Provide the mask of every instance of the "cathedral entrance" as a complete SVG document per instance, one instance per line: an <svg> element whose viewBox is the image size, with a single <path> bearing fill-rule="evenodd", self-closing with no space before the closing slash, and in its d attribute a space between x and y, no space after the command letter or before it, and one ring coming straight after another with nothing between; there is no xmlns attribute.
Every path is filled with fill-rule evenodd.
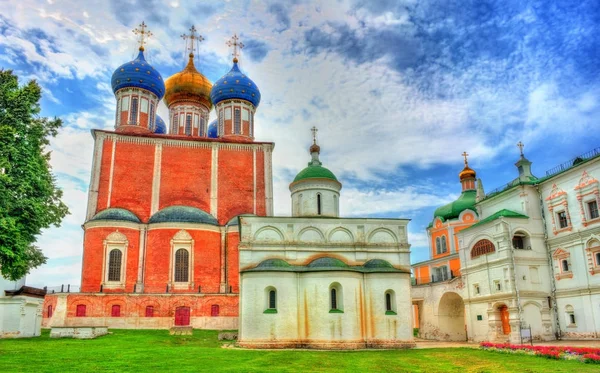
<svg viewBox="0 0 600 373"><path fill-rule="evenodd" d="M464 341L467 339L465 323L464 301L461 296L453 292L447 292L441 297L438 309L438 321L440 333L439 339L455 341Z"/></svg>
<svg viewBox="0 0 600 373"><path fill-rule="evenodd" d="M190 308L188 307L179 307L176 309L175 316L175 326L189 326L190 324Z"/></svg>
<svg viewBox="0 0 600 373"><path fill-rule="evenodd" d="M500 318L502 323L502 330L503 334L507 335L510 334L511 330L509 319L509 314L507 305L503 305L499 307L500 314Z"/></svg>

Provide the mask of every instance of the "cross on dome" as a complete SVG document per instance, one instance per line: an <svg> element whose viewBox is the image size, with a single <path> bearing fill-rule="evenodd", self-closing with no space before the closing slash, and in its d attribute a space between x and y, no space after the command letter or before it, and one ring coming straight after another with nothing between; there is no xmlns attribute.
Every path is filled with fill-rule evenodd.
<svg viewBox="0 0 600 373"><path fill-rule="evenodd" d="M199 43L205 40L203 36L199 34L196 35L197 30L193 24L189 30L191 32L188 34L183 34L182 33L181 38L185 40L186 44L186 49L190 51L190 56L193 57L196 49L196 43ZM189 47L188 44L188 39L189 41Z"/></svg>
<svg viewBox="0 0 600 373"><path fill-rule="evenodd" d="M132 30L135 35L139 36L139 41L138 39L139 46L140 44L139 49L140 51L144 51L144 46L147 42L147 39L153 35L148 29L147 31L147 26L144 21L139 25L139 28L134 28L136 29Z"/></svg>
<svg viewBox="0 0 600 373"><path fill-rule="evenodd" d="M314 125L311 129L311 131L313 135L313 144L316 144L317 135L318 129Z"/></svg>
<svg viewBox="0 0 600 373"><path fill-rule="evenodd" d="M523 151L524 145L520 140L517 144L516 144L520 151L520 154L522 158L524 155Z"/></svg>
<svg viewBox="0 0 600 373"><path fill-rule="evenodd" d="M238 57L242 48L244 48L244 44L240 41L239 42L239 38L236 33L226 44L230 47L233 47L233 52L232 54L233 58L233 62L236 63L238 62Z"/></svg>
<svg viewBox="0 0 600 373"><path fill-rule="evenodd" d="M464 158L465 167L468 167L468 162L467 158L469 154L465 151L461 154Z"/></svg>

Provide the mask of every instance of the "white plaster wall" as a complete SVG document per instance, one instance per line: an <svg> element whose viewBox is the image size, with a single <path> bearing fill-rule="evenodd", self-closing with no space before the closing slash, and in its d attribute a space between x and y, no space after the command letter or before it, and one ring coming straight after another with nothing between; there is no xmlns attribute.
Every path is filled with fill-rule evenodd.
<svg viewBox="0 0 600 373"><path fill-rule="evenodd" d="M19 296L13 297L0 297L0 338L15 338L39 336L41 331L41 323L42 319L41 310L43 299Z"/></svg>
<svg viewBox="0 0 600 373"><path fill-rule="evenodd" d="M600 295L596 294L594 295L584 295L566 296L557 298L558 316L561 330L564 337L569 339L592 338L596 338L600 337L600 312L596 311L600 308ZM570 324L566 311L567 304L573 307L576 320L576 325Z"/></svg>
<svg viewBox="0 0 600 373"><path fill-rule="evenodd" d="M308 179L297 182L291 186L292 210L292 216L318 216L339 217L339 202L341 185L337 182L324 179L318 179L314 180ZM321 194L321 214L318 213L318 194Z"/></svg>
<svg viewBox="0 0 600 373"><path fill-rule="evenodd" d="M396 340L405 341L412 340L413 331L412 320L412 302L410 290L410 281L409 274L402 274L370 273L365 275L365 290L366 296L365 301L366 317L366 321L368 333L367 338L379 340ZM392 308L398 315L386 315L386 304L385 293L391 289L394 293L394 303Z"/></svg>

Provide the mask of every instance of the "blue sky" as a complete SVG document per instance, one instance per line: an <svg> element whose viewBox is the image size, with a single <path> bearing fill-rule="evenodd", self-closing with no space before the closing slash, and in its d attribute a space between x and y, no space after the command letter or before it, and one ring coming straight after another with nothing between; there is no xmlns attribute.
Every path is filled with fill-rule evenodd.
<svg viewBox="0 0 600 373"><path fill-rule="evenodd" d="M183 41L180 37L193 23L204 37L195 65L213 82L229 70L231 52L224 43L235 32L245 44L240 65L261 89L262 99L256 118L256 140L275 142L274 165L275 214L290 215L288 184L309 159L310 127L318 126L324 165L334 171L343 184L340 212L345 216L400 217L412 219L409 229L413 263L429 257L425 231L435 208L456 198L460 192L457 173L463 168L461 153L466 150L487 191L502 185L516 177L517 142L522 140L536 176L543 176L546 170L600 145L596 119L600 116L600 4L596 1L427 0L387 1L189 1L24 1L0 3L0 68L12 69L25 79L37 79L44 89L43 115L61 117L66 125L52 144L52 166L72 212L59 228L47 229L37 242L49 258L49 263L28 275L28 283L36 286L80 283L82 235L93 143L90 128L112 129L115 106L109 78L116 67L136 57L136 40L131 30L144 20L154 34L147 46L147 58L165 78L182 69L186 61ZM163 105L158 111L164 118L168 110Z"/></svg>

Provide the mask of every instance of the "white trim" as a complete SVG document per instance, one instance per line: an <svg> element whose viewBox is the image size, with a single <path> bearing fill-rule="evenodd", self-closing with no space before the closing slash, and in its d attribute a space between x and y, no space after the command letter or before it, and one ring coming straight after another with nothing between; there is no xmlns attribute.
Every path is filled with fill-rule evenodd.
<svg viewBox="0 0 600 373"><path fill-rule="evenodd" d="M173 289L194 289L194 284L193 280L194 276L194 241L190 234L183 230L179 230L171 240L171 256L169 272L170 274L170 284ZM188 250L188 282L175 282L175 258L176 252L180 249Z"/></svg>
<svg viewBox="0 0 600 373"><path fill-rule="evenodd" d="M116 146L116 139L112 141L111 163L110 168L109 179L109 183L107 197L107 208L111 207L110 206L111 196L112 192L112 188L114 169L115 158Z"/></svg>
<svg viewBox="0 0 600 373"><path fill-rule="evenodd" d="M94 147L95 147L94 152L93 158L92 171L90 177L90 188L88 192L88 203L86 216L86 220L90 219L95 215L97 207L98 201L98 193L100 174L101 166L102 162L104 138L99 138L101 139L96 139Z"/></svg>
<svg viewBox="0 0 600 373"><path fill-rule="evenodd" d="M211 162L211 178L210 201L210 212L212 216L218 219L218 154L219 146L214 142L212 147Z"/></svg>
<svg viewBox="0 0 600 373"><path fill-rule="evenodd" d="M104 251L104 255L102 274L103 272L102 284L103 288L113 289L118 288L124 288L126 283L126 271L127 255L128 241L125 235L116 230L116 231L108 235L103 242ZM109 263L109 253L115 249L121 250L122 255L121 260L120 277L120 281L108 281Z"/></svg>
<svg viewBox="0 0 600 373"><path fill-rule="evenodd" d="M159 208L160 190L160 184L162 164L162 143L157 143L155 147L154 167L153 172L152 190L151 203L151 210L150 217L157 212Z"/></svg>
<svg viewBox="0 0 600 373"><path fill-rule="evenodd" d="M253 214L255 214L256 216L257 210L257 201L256 197L257 193L257 185L256 164L256 148L254 148L253 151Z"/></svg>

